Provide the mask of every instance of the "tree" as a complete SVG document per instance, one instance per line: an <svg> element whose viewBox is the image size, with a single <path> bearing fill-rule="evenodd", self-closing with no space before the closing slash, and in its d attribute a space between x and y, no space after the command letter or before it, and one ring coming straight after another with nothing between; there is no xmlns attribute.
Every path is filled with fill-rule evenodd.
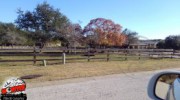
<svg viewBox="0 0 180 100"><path fill-rule="evenodd" d="M163 40L159 41L157 44L157 48L161 49L165 49L166 48L165 45L165 41Z"/></svg>
<svg viewBox="0 0 180 100"><path fill-rule="evenodd" d="M176 35L178 36L170 36L166 37L165 42L165 48L170 49L176 49L177 50L178 49L179 51L180 47L180 35Z"/></svg>
<svg viewBox="0 0 180 100"><path fill-rule="evenodd" d="M164 39L166 40L160 41L157 45L157 47L161 49L171 49L180 50L180 35L171 35L173 36L169 36Z"/></svg>
<svg viewBox="0 0 180 100"><path fill-rule="evenodd" d="M89 24L84 28L83 32L87 39L87 43L92 46L97 46L95 45L104 46L122 46L126 39L126 36L123 34L121 32L122 27L118 24L116 24L112 21L107 19L101 18L98 18L91 20Z"/></svg>
<svg viewBox="0 0 180 100"><path fill-rule="evenodd" d="M31 35L30 35L35 42L42 42L44 44L49 41L51 41L57 39L62 39L61 34L64 34L58 32L63 32L64 27L66 27L69 22L68 18L59 11L59 9L53 9L55 8L51 6L46 2L45 2L41 4L38 4L36 8L32 12L30 11L24 11L26 12L19 10L18 13L18 17L16 21L15 22L20 29L25 30L31 33ZM56 38L59 37L61 38Z"/></svg>
<svg viewBox="0 0 180 100"><path fill-rule="evenodd" d="M82 33L83 30L82 29L80 25L78 24L70 24L64 29L64 33L66 34L63 34L63 38L64 36L66 41L64 45L66 45L67 47L71 46L69 47L76 47L82 45L84 38L83 40L84 37Z"/></svg>
<svg viewBox="0 0 180 100"><path fill-rule="evenodd" d="M122 33L126 35L127 36L126 45L128 46L133 43L137 43L138 41L138 35L137 37L138 33L136 32L134 32L126 28L125 31L124 29Z"/></svg>
<svg viewBox="0 0 180 100"><path fill-rule="evenodd" d="M11 23L0 23L0 44L3 45L22 45L27 43L27 41L26 36L25 36L23 31L17 29L15 25Z"/></svg>

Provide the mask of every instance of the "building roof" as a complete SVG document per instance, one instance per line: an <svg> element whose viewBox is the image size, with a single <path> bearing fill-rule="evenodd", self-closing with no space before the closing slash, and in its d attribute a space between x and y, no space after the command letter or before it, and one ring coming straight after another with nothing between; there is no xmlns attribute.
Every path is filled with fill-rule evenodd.
<svg viewBox="0 0 180 100"><path fill-rule="evenodd" d="M155 44L155 45L161 40L140 40L136 43L132 43L129 45L140 45L138 46L142 45L140 46L145 46L149 44Z"/></svg>

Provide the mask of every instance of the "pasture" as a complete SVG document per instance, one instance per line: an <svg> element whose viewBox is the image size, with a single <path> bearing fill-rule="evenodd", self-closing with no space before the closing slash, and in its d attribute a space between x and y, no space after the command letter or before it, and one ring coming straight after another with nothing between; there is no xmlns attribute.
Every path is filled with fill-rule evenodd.
<svg viewBox="0 0 180 100"><path fill-rule="evenodd" d="M36 52L36 62L34 65L34 56L33 51L31 54L28 50L26 51L24 50L25 53L14 55L17 53L10 53L6 54L7 51L5 51L1 50L0 57L0 85L2 84L4 80L10 77L19 77L33 75L41 75L41 77L30 79L26 79L24 80L28 83L35 83L48 81L61 80L73 78L87 77L113 74L117 74L142 71L149 71L170 68L176 68L180 67L180 59L173 59L174 57L175 56L170 53L172 52L167 51L164 53L161 52L161 56L159 53L155 52L151 52L151 54L158 55L157 57L153 57L150 53L150 51L148 54L140 52L132 53L128 52L122 52L122 50L116 50L120 52L113 51L115 52L113 52L109 50L109 52L97 53L93 56L83 56L83 54L66 54L66 64L62 64L62 52L55 51L57 52L52 54L45 52L39 53L38 57ZM42 59L47 60L47 65L45 68L43 65ZM17 52L23 52L21 51L16 51ZM166 54L167 55L162 55L162 54ZM10 51L10 52L14 52L14 51ZM27 55L24 54L27 53Z"/></svg>

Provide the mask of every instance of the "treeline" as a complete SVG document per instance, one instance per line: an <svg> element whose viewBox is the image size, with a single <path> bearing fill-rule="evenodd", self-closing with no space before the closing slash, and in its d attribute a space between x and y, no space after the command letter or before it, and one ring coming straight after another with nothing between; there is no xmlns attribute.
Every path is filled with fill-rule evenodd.
<svg viewBox="0 0 180 100"><path fill-rule="evenodd" d="M174 35L166 37L166 39L161 41L157 44L157 47L161 49L171 49L180 50L180 35Z"/></svg>
<svg viewBox="0 0 180 100"><path fill-rule="evenodd" d="M121 47L123 46L127 46L132 42L138 39L137 37L137 33L131 31L127 29L123 30L121 25L117 24L112 21L108 19L100 18L92 19L88 24L88 25L83 28L77 23L72 23L65 15L61 13L59 9L55 9L54 7L50 5L46 2L41 3L43 4L38 4L34 10L32 11L22 11L20 8L17 13L18 14L17 18L14 23L0 23L0 44L3 45L28 45L32 46L36 44L37 43L41 43L44 45L47 43L61 43L62 46L72 47L77 46L89 46L93 47L100 46L117 46Z"/></svg>
<svg viewBox="0 0 180 100"><path fill-rule="evenodd" d="M23 45L27 45L32 44L29 42L31 42L29 38L28 40L28 32L24 31L23 31L19 29L12 23L4 23L0 22L0 44L3 45L10 45L14 44Z"/></svg>

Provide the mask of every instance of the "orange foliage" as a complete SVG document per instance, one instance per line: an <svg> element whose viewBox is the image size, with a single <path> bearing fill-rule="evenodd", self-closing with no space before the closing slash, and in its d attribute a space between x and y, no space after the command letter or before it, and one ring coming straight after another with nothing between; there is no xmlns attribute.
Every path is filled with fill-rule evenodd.
<svg viewBox="0 0 180 100"><path fill-rule="evenodd" d="M115 24L113 21L106 19L102 18L99 18L91 20L89 24L85 27L84 32L84 33L93 32L95 37L98 37L94 39L98 39L93 41L95 41L98 42L96 43L100 45L117 46L122 46L125 42L127 40L126 35L125 35L121 33L122 28L119 24Z"/></svg>
<svg viewBox="0 0 180 100"><path fill-rule="evenodd" d="M126 35L119 33L109 32L109 33L101 31L103 30L98 29L95 31L98 37L98 44L101 45L117 46L121 46L125 43L127 38L126 39Z"/></svg>

